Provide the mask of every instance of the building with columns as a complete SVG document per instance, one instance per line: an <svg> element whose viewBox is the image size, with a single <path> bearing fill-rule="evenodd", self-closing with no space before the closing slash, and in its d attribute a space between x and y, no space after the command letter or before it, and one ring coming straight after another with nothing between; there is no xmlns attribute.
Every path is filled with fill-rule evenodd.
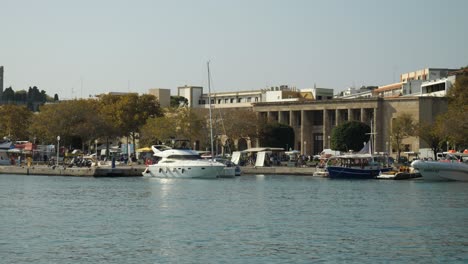
<svg viewBox="0 0 468 264"><path fill-rule="evenodd" d="M360 121L373 126L375 151L392 153L391 129L393 120L401 113L410 113L417 122L433 123L438 114L446 112L447 108L447 101L445 97L413 97L381 98L375 97L374 98L340 99L321 101L279 102L253 103L253 109L260 117L291 126L295 132L295 144L294 149L300 150L301 154L310 155L319 154L324 148L330 148L330 136L333 128L347 121ZM402 141L406 148L402 151L417 151L421 148L428 148L426 144L418 138L410 137Z"/></svg>

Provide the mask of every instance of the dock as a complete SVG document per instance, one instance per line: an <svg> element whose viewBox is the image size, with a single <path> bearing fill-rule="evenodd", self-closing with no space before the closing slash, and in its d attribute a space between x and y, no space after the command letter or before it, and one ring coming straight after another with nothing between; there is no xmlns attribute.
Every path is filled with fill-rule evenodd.
<svg viewBox="0 0 468 264"><path fill-rule="evenodd" d="M35 165L37 166L0 166L0 174L36 175L59 176L90 177L141 177L143 172L146 167L142 165L117 166L113 168L109 166L75 167L68 167L59 165L57 166Z"/></svg>

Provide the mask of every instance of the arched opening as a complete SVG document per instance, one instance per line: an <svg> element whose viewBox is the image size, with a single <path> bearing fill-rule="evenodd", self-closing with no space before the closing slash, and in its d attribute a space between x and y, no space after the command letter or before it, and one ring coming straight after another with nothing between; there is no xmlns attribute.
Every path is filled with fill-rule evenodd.
<svg viewBox="0 0 468 264"><path fill-rule="evenodd" d="M238 150L241 151L246 150L248 147L247 140L244 138L242 138L238 140Z"/></svg>

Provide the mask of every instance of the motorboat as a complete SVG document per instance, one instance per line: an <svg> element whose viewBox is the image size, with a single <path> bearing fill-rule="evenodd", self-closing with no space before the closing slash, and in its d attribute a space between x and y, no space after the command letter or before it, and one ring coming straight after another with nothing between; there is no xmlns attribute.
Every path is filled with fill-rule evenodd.
<svg viewBox="0 0 468 264"><path fill-rule="evenodd" d="M448 155L447 159L438 161L431 161L417 160L412 162L411 165L414 169L418 170L424 180L439 181L445 181L449 180L460 181L468 181L468 154L460 153L458 155L454 154Z"/></svg>
<svg viewBox="0 0 468 264"><path fill-rule="evenodd" d="M179 149L168 147L164 145L155 145L152 147L154 155L158 159L157 163L148 165L143 174L144 177L171 178L198 178L209 179L216 178L221 175L225 166L224 164L211 159L203 159L196 151L188 149Z"/></svg>
<svg viewBox="0 0 468 264"><path fill-rule="evenodd" d="M330 178L359 179L375 179L383 173L387 173L393 169L389 162L389 157L384 154L374 154L372 146L372 136L368 143L357 153L349 153L347 154L330 157L327 163L327 169Z"/></svg>
<svg viewBox="0 0 468 264"><path fill-rule="evenodd" d="M392 167L387 164L388 157L379 155L365 154L361 154L357 153L355 154L350 154L335 156L329 159L326 168L328 172L330 178L357 179L374 179L381 174L392 170Z"/></svg>

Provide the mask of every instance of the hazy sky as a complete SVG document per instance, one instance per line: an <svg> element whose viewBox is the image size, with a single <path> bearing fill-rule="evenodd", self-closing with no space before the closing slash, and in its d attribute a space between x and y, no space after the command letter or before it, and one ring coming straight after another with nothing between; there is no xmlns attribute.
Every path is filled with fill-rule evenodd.
<svg viewBox="0 0 468 264"><path fill-rule="evenodd" d="M212 91L253 90L285 84L299 88L321 87L334 88L336 93L351 86L388 84L398 80L401 73L430 67L457 68L468 65L468 1L464 0L328 0L324 1L304 0L186 0L140 0L81 0L77 1L55 0L0 0L0 65L5 66L4 87L12 87L16 91L35 86L51 95L58 93L61 98L78 98L112 91L121 92L133 91L143 93L152 88L168 88L176 95L176 87L186 85L207 85L206 61L211 60Z"/></svg>

